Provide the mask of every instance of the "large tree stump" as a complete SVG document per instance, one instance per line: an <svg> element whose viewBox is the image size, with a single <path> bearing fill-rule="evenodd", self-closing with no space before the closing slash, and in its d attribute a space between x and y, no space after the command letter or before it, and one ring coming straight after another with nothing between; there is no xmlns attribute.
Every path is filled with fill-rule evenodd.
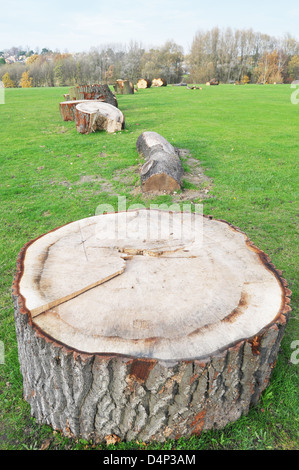
<svg viewBox="0 0 299 470"><path fill-rule="evenodd" d="M89 101L91 100L76 100L70 101L72 100L66 100L68 101L60 102L59 107L60 112L61 116L64 121L73 121L75 120L75 116L76 106L81 103L91 102ZM98 100L95 102L103 101L105 100Z"/></svg>
<svg viewBox="0 0 299 470"><path fill-rule="evenodd" d="M103 439L113 433L123 440L137 439L141 441L174 439L214 428L221 428L248 412L251 405L256 403L269 381L277 356L289 311L290 290L265 253L255 247L241 231L227 223L196 214L141 210L104 214L77 221L54 230L26 244L20 252L12 291L20 365L23 378L24 397L30 404L32 414L37 420L69 435Z"/></svg>
<svg viewBox="0 0 299 470"><path fill-rule="evenodd" d="M183 168L177 150L162 136L156 132L146 131L139 136L136 143L137 151L146 158L146 163L142 166L140 175L142 191L147 192L158 193L163 192L170 193L181 189L181 179L183 175Z"/></svg>
<svg viewBox="0 0 299 470"><path fill-rule="evenodd" d="M99 100L104 101L118 108L118 103L116 98L110 89L109 84L95 84L93 85L80 85L70 88L69 92L71 100Z"/></svg>
<svg viewBox="0 0 299 470"><path fill-rule="evenodd" d="M125 95L130 94L134 94L134 87L132 83L128 80L123 80L119 79L118 81L117 79L114 88L116 93L119 94Z"/></svg>
<svg viewBox="0 0 299 470"><path fill-rule="evenodd" d="M76 105L75 117L76 127L77 131L84 134L88 134L97 130L104 130L110 133L119 131L123 129L125 125L125 121L123 113L117 108L107 103L95 101L90 101Z"/></svg>

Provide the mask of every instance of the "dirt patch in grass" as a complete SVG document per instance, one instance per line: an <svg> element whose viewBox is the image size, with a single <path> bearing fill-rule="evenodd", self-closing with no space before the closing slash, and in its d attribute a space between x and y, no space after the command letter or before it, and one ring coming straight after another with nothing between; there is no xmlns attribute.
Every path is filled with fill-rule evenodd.
<svg viewBox="0 0 299 470"><path fill-rule="evenodd" d="M184 173L182 183L182 190L172 194L173 200L175 202L193 201L205 199L211 197L210 193L213 183L212 179L205 175L204 171L200 163L200 161L193 157L188 149L177 149L184 168ZM140 182L138 178L138 183L131 192L131 194L137 195L142 193ZM134 172L139 174L141 166L140 165L131 167ZM150 194L146 195L144 193L144 197L149 198L153 197Z"/></svg>
<svg viewBox="0 0 299 470"><path fill-rule="evenodd" d="M140 181L140 171L144 162L143 161L127 167L114 170L110 178L106 178L100 175L94 175L84 174L80 175L78 180L72 183L66 179L60 181L50 180L51 185L61 185L71 189L83 185L94 186L93 193L97 195L104 192L111 196L117 196L120 190L135 196L141 195L142 191ZM182 190L172 193L173 202L177 203L184 202L197 202L211 197L210 192L213 184L212 179L205 174L203 169L199 160L193 157L188 149L177 149L184 169L184 173L182 181ZM146 199L150 199L158 195L144 194L142 196ZM105 153L100 154L103 158L107 156Z"/></svg>
<svg viewBox="0 0 299 470"><path fill-rule="evenodd" d="M91 185L96 184L96 188L93 193L96 195L105 192L111 195L118 195L114 188L112 183L108 180L100 176L94 175L80 175L79 180L72 183L68 180L56 181L52 179L50 180L50 184L53 186L57 185L66 187L70 189L80 186L84 184L88 184Z"/></svg>
<svg viewBox="0 0 299 470"><path fill-rule="evenodd" d="M115 171L114 173L113 180L120 183L125 184L125 185L133 188L136 182L137 177L139 181L139 177L141 166L141 165L136 164L124 169L120 169Z"/></svg>

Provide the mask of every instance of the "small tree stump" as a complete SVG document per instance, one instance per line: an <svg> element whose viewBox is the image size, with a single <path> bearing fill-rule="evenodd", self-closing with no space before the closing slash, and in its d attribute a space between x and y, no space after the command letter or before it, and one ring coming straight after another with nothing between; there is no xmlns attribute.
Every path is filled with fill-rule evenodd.
<svg viewBox="0 0 299 470"><path fill-rule="evenodd" d="M116 93L119 94L125 95L130 94L134 94L134 87L132 83L128 80L122 80L118 79L120 80L116 80L116 83L114 87Z"/></svg>
<svg viewBox="0 0 299 470"><path fill-rule="evenodd" d="M73 121L75 120L75 116L76 106L81 103L90 102L90 100L74 100L72 101L69 100L62 102L59 104L59 108L61 116L64 121ZM101 101L105 101L103 100L98 100L95 102Z"/></svg>
<svg viewBox="0 0 299 470"><path fill-rule="evenodd" d="M167 86L167 81L163 78L157 78L152 80L152 86L154 87L158 87Z"/></svg>
<svg viewBox="0 0 299 470"><path fill-rule="evenodd" d="M20 365L23 378L24 397L30 404L32 414L37 420L69 435L103 439L108 435L114 435L124 440L161 441L200 433L204 430L223 427L249 411L251 405L256 403L269 381L276 359L288 316L291 291L287 290L286 284L265 253L255 247L241 231L227 223L196 214L168 212L141 209L120 213L104 214L77 221L54 230L26 244L20 252L12 292Z"/></svg>
<svg viewBox="0 0 299 470"><path fill-rule="evenodd" d="M117 108L107 103L95 101L90 101L76 105L75 117L76 127L77 131L84 134L88 134L97 130L104 130L110 133L119 131L123 129L125 125L125 121L123 113Z"/></svg>
<svg viewBox="0 0 299 470"><path fill-rule="evenodd" d="M163 192L170 193L181 189L181 179L184 172L177 150L162 136L155 132L148 131L141 134L138 138L136 143L137 151L146 158L146 163L142 166L140 175L142 188L143 192L147 192L158 193Z"/></svg>
<svg viewBox="0 0 299 470"><path fill-rule="evenodd" d="M150 88L152 83L151 80L147 79L139 79L137 82L137 88L139 89L143 89Z"/></svg>

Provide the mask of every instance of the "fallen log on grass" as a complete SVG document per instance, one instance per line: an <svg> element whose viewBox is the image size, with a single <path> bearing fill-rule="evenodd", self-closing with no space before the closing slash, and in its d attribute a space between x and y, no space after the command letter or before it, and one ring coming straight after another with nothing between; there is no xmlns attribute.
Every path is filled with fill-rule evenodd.
<svg viewBox="0 0 299 470"><path fill-rule="evenodd" d="M216 79L211 79L210 81L206 82L206 86L215 85L219 85L219 81Z"/></svg>
<svg viewBox="0 0 299 470"><path fill-rule="evenodd" d="M158 87L167 86L167 81L163 78L157 78L152 80L152 87Z"/></svg>
<svg viewBox="0 0 299 470"><path fill-rule="evenodd" d="M183 169L177 150L162 136L155 132L148 131L141 134L137 139L136 146L138 153L144 156L147 162L142 166L140 175L142 191L145 192L164 192L169 193L181 189L181 179L183 175Z"/></svg>
<svg viewBox="0 0 299 470"><path fill-rule="evenodd" d="M147 79L139 79L137 82L137 88L139 89L143 89L150 88L152 84L151 80Z"/></svg>
<svg viewBox="0 0 299 470"><path fill-rule="evenodd" d="M76 106L75 117L76 128L79 133L88 134L100 130L104 130L110 133L116 132L122 130L125 125L125 121L123 113L116 107L104 102L94 101L87 101Z"/></svg>
<svg viewBox="0 0 299 470"><path fill-rule="evenodd" d="M289 313L290 290L265 253L253 245L241 231L225 222L196 214L140 209L133 211L99 215L74 222L43 235L24 246L19 255L12 292L20 368L23 378L23 395L38 423L46 424L70 437L104 440L111 433L121 440L160 441L190 436L211 429L220 429L249 412L251 406L256 405L263 391L267 387L276 361Z"/></svg>

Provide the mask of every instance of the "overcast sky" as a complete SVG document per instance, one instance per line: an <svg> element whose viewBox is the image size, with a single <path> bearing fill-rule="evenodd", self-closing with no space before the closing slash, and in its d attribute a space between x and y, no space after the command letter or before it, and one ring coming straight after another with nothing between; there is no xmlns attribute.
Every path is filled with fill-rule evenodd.
<svg viewBox="0 0 299 470"><path fill-rule="evenodd" d="M216 26L221 29L227 27L243 29L251 28L256 31L282 38L287 32L299 39L299 0L250 0L246 1L236 0L127 0L90 0L86 1L80 0L1 0L0 21L0 50L7 49L13 46L21 46L36 50L44 47L54 50L73 52L89 51L93 47L110 44L128 44L132 41L136 41L145 47L161 46L169 39L184 47L187 54L197 30L208 30Z"/></svg>

